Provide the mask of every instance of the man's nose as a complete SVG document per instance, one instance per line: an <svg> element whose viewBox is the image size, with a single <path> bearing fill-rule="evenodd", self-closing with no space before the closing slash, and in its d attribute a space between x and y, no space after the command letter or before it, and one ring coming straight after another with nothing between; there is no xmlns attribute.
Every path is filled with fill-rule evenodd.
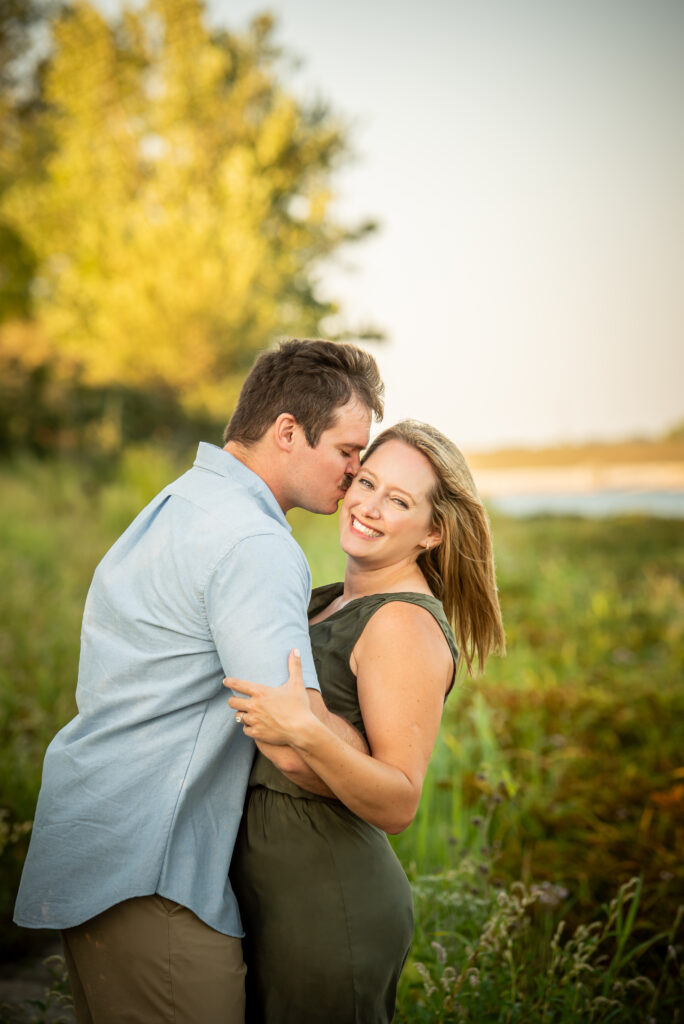
<svg viewBox="0 0 684 1024"><path fill-rule="evenodd" d="M350 455L346 469L346 473L353 478L357 475L360 469L360 455L357 451Z"/></svg>

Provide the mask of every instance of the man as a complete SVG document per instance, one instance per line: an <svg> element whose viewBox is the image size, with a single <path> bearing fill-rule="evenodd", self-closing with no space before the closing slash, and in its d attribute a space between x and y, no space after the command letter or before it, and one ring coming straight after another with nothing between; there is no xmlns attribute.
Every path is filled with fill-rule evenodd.
<svg viewBox="0 0 684 1024"><path fill-rule="evenodd" d="M245 383L221 449L201 443L194 467L162 491L138 516L102 560L95 573L84 611L77 695L79 714L56 736L47 751L33 833L14 915L18 925L61 929L79 1024L129 1023L234 1024L244 1017L244 993L240 919L227 874L254 750L230 710L222 680L225 675L272 684L286 681L288 651L298 646L313 708L351 742L350 727L326 713L317 685L306 625L311 576L303 554L291 537L284 513L295 506L326 514L334 512L367 444L372 413L381 418L383 387L373 358L353 346L294 339L259 357Z"/></svg>

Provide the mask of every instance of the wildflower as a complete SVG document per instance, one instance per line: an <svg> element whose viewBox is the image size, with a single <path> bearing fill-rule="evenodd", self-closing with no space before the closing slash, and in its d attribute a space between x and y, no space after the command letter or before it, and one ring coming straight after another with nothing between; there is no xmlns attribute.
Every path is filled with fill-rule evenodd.
<svg viewBox="0 0 684 1024"><path fill-rule="evenodd" d="M638 991L644 990L652 994L655 991L656 987L652 981L647 976L640 975L635 978L629 979L625 984L626 990L635 989Z"/></svg>
<svg viewBox="0 0 684 1024"><path fill-rule="evenodd" d="M433 982L430 973L424 964L416 961L414 965L417 972L421 978L428 998L436 991L436 987Z"/></svg>
<svg viewBox="0 0 684 1024"><path fill-rule="evenodd" d="M449 992L457 976L453 967L447 966L442 973L441 982L443 989L447 992Z"/></svg>
<svg viewBox="0 0 684 1024"><path fill-rule="evenodd" d="M441 964L445 964L447 959L447 953L445 948L441 944L436 941L432 941L430 944L435 951L437 960Z"/></svg>
<svg viewBox="0 0 684 1024"><path fill-rule="evenodd" d="M612 1000L606 997L599 995L592 1000L592 1009L604 1008L607 1010L611 1008L620 1008L620 1003L615 1000Z"/></svg>
<svg viewBox="0 0 684 1024"><path fill-rule="evenodd" d="M568 897L568 890L562 886L543 881L537 885L532 886L529 893L541 904L549 906L556 906Z"/></svg>

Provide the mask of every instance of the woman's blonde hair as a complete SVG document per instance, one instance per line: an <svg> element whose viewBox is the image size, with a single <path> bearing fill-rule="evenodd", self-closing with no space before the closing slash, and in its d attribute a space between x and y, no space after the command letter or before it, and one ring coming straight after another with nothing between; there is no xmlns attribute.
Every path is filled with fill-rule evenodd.
<svg viewBox="0 0 684 1024"><path fill-rule="evenodd" d="M505 637L496 585L492 541L488 516L463 455L450 440L434 427L414 420L404 420L380 432L365 452L363 462L386 441L398 440L420 451L433 467L437 480L432 496L433 525L441 534L441 542L435 547L418 555L418 563L433 593L441 602L454 631L459 649L469 674L473 676L473 662L476 656L479 671L483 670L488 655L493 652L505 653Z"/></svg>

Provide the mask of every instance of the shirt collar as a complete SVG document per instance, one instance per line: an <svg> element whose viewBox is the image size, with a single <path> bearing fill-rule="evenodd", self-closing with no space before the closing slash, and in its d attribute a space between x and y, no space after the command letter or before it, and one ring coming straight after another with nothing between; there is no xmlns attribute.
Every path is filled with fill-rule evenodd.
<svg viewBox="0 0 684 1024"><path fill-rule="evenodd" d="M200 441L194 466L237 481L243 487L249 491L266 513L276 519L291 532L291 527L271 490L262 478L229 453L215 445Z"/></svg>

